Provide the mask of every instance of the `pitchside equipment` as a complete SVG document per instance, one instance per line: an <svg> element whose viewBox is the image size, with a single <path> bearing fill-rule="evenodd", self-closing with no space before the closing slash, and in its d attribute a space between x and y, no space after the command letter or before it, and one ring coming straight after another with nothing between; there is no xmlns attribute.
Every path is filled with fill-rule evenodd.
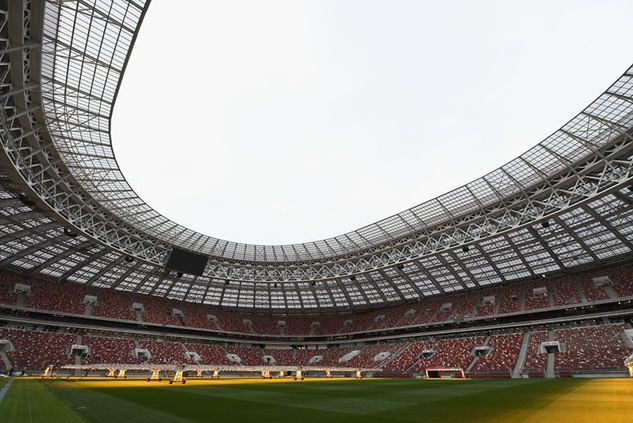
<svg viewBox="0 0 633 423"><path fill-rule="evenodd" d="M628 369L630 377L633 377L633 354L631 354L625 361L625 365Z"/></svg>

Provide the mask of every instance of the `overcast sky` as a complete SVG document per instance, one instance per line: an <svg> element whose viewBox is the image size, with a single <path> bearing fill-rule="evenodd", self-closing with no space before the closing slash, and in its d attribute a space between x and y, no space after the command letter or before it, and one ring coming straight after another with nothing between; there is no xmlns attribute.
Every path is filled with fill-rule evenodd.
<svg viewBox="0 0 633 423"><path fill-rule="evenodd" d="M215 237L248 243L271 244L311 241L344 233L421 203L495 169L543 139L593 100L633 62L631 30L633 1L545 1L288 0L154 1L149 8L125 75L113 117L113 145L120 166L137 193L154 208L179 223Z"/></svg>

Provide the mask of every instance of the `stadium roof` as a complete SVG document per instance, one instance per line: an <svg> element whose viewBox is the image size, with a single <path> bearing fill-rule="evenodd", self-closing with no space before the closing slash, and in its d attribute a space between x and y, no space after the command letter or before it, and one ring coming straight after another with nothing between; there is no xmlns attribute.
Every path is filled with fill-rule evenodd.
<svg viewBox="0 0 633 423"><path fill-rule="evenodd" d="M2 111L0 218L0 266L53 278L238 308L317 311L384 305L586 266L631 254L633 247L632 211L633 68L629 69L589 106L532 149L498 169L455 190L363 228L325 240L291 245L253 245L222 240L190 230L160 215L135 194L120 171L112 149L110 134L111 116L126 64L148 4L142 1L81 0L76 2L10 2L2 14L0 75ZM164 267L173 246L210 256L203 276L177 275Z"/></svg>

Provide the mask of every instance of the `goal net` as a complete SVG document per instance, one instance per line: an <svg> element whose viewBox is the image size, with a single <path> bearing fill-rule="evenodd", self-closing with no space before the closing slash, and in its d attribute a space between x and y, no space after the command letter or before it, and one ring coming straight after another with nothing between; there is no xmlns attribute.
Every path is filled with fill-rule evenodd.
<svg viewBox="0 0 633 423"><path fill-rule="evenodd" d="M426 379L464 379L465 377L464 372L462 368L426 368L425 373Z"/></svg>

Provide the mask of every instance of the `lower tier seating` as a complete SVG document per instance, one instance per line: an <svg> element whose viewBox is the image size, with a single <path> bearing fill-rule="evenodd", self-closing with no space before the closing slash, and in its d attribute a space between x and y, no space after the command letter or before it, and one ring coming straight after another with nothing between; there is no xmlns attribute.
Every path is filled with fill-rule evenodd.
<svg viewBox="0 0 633 423"><path fill-rule="evenodd" d="M436 339L409 340L361 345L346 345L319 349L295 348L263 348L259 346L214 344L162 339L145 339L137 334L121 335L91 333L77 334L0 327L0 371L8 365L15 370L43 371L46 367L80 363L85 364L184 364L260 366L273 365L363 368L380 368L387 372L422 373L429 368L460 368L475 376L500 376L509 377L519 361L522 343L527 338L522 374L541 377L546 374L547 362L560 376L568 376L575 373L624 371L624 359L633 352L632 343L625 331L629 326L619 323L588 326L567 326L523 332L515 331L485 335L459 336ZM70 347L77 342L89 347L89 354L78 357L70 355ZM542 342L558 341L561 351L548 354L542 350ZM136 358L134 352L136 348L149 350L151 358ZM186 352L197 353L196 359ZM488 349L486 355L480 351Z"/></svg>

